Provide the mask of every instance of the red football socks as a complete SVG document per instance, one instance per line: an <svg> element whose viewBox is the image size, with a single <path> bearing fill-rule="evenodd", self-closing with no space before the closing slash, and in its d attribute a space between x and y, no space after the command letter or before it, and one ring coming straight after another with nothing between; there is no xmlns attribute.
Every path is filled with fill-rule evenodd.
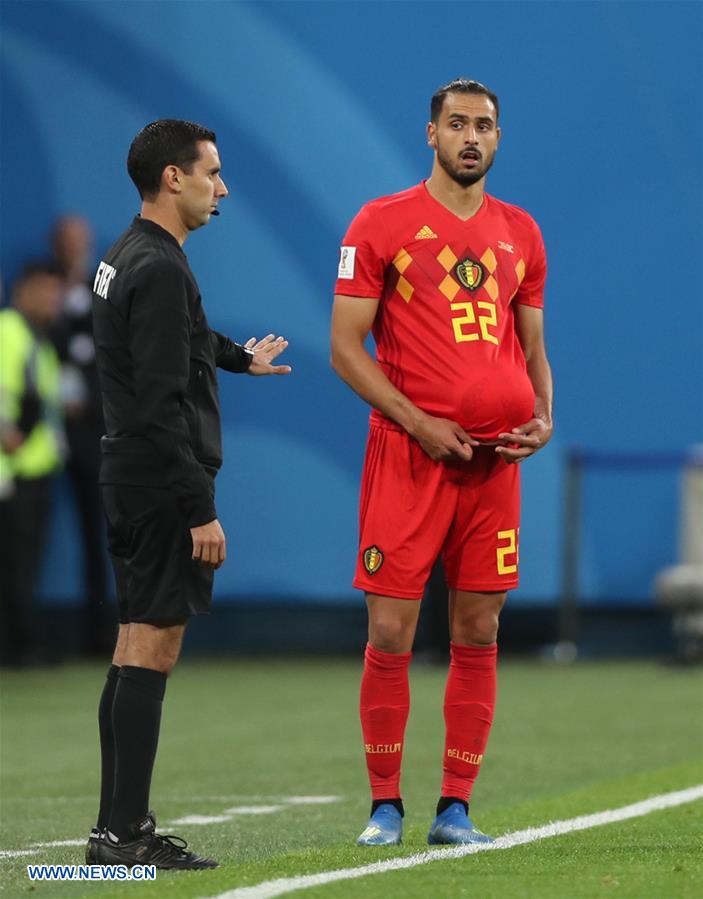
<svg viewBox="0 0 703 899"><path fill-rule="evenodd" d="M451 643L451 658L445 694L444 711L446 735L443 765L442 796L452 796L468 802L482 760L494 714L496 691L497 644L482 646L468 646Z"/></svg>
<svg viewBox="0 0 703 899"><path fill-rule="evenodd" d="M412 653L393 654L380 651L367 644L360 693L360 713L366 760L373 800L400 798L399 786L404 735L409 711L408 669Z"/></svg>

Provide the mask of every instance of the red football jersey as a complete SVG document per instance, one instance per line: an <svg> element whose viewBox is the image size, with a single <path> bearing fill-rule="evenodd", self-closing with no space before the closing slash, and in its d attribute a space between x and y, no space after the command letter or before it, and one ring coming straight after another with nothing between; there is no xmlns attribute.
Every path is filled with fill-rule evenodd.
<svg viewBox="0 0 703 899"><path fill-rule="evenodd" d="M381 299L373 328L378 362L390 381L417 406L431 415L455 420L475 438L489 440L531 419L534 410L534 390L526 372L525 358L514 327L514 302L542 308L546 266L544 246L537 223L523 210L486 194L480 210L464 222L430 195L424 182L405 191L368 202L353 220L342 245L335 293ZM399 427L374 409L370 420L388 427Z"/></svg>

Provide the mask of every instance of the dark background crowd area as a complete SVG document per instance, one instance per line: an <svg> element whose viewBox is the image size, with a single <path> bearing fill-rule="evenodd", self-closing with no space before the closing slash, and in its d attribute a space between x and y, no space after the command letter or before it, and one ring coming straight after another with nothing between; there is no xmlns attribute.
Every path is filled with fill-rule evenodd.
<svg viewBox="0 0 703 899"><path fill-rule="evenodd" d="M110 597L104 521L98 484L100 454L99 443L103 425L92 332L92 280L95 263L94 233L90 222L82 216L67 213L54 223L44 246L38 245L34 258L20 266L3 302L0 316L18 312L28 331L19 334L0 318L0 345L5 361L2 367L4 396L13 392L15 403L3 403L0 438L4 477L0 483L3 557L0 572L2 639L0 662L5 666L44 664L58 660L61 652L51 626L41 612L38 589L57 479L63 476L70 490L82 560L82 595L76 597L79 620L74 622L73 650L90 656L108 653L114 635L115 609ZM28 471L15 461L23 445L28 446L41 428L48 433L47 445L40 448ZM15 353L14 340L29 340L24 352ZM39 351L49 363L42 372L36 358Z"/></svg>

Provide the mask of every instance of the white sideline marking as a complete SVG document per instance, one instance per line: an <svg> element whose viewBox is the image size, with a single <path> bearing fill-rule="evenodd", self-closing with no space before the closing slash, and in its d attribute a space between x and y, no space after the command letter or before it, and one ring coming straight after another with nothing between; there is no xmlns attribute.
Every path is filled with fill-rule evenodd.
<svg viewBox="0 0 703 899"><path fill-rule="evenodd" d="M224 823L231 821L235 815L249 815L270 814L281 810L285 807L282 805L262 805L260 806L237 806L226 809L222 814L213 816L194 814L175 819L168 822L168 826L191 825L206 825Z"/></svg>
<svg viewBox="0 0 703 899"><path fill-rule="evenodd" d="M327 795L328 796L302 796L280 797L281 804L261 805L248 805L234 806L224 810L223 814L210 816L194 814L186 816L166 822L168 827L186 825L195 826L217 824L229 822L237 815L247 815L270 814L280 811L290 806L324 804L328 804L340 801L343 797ZM41 849L58 847L77 846L83 846L86 841L85 837L77 839L64 840L36 843L31 844L30 848L13 850L0 850L0 858L17 858L38 854ZM232 796L214 797L200 797L216 800L229 800L241 798L255 799L268 797L244 796ZM70 797L59 797L63 800Z"/></svg>
<svg viewBox="0 0 703 899"><path fill-rule="evenodd" d="M231 815L238 815L242 814L249 815L270 814L281 810L285 807L280 804L275 805L260 805L256 806L252 805L248 806L236 806L225 809L224 814Z"/></svg>
<svg viewBox="0 0 703 899"><path fill-rule="evenodd" d="M33 847L38 849L45 848L49 848L67 846L83 846L86 842L86 838L81 839L75 839L51 841L47 842L42 842L31 844Z"/></svg>
<svg viewBox="0 0 703 899"><path fill-rule="evenodd" d="M231 815L226 815L210 816L193 814L169 821L167 826L194 825L205 825L223 823L227 822L231 820Z"/></svg>
<svg viewBox="0 0 703 899"><path fill-rule="evenodd" d="M339 801L340 797L336 796L295 796L282 799L282 804L260 805L249 805L235 806L225 809L222 814L213 816L195 814L182 817L168 822L168 826L179 826L186 825L195 826L225 823L231 820L236 815L259 815L276 813L291 805L302 805L329 804Z"/></svg>
<svg viewBox="0 0 703 899"><path fill-rule="evenodd" d="M332 882L358 878L387 871L411 868L438 860L453 859L480 852L507 849L520 845L645 815L655 811L677 806L703 798L703 783L684 790L658 795L642 801L622 807L560 821L507 834L498 838L491 844L473 844L427 851L410 856L397 858L362 866L268 881L249 887L239 887L220 894L212 899L269 899L311 887L325 885Z"/></svg>
<svg viewBox="0 0 703 899"><path fill-rule="evenodd" d="M83 846L86 842L86 838L78 839L54 841L37 843L32 844L32 848L21 850L6 850L0 851L0 858L12 858L38 854L41 849L68 846Z"/></svg>

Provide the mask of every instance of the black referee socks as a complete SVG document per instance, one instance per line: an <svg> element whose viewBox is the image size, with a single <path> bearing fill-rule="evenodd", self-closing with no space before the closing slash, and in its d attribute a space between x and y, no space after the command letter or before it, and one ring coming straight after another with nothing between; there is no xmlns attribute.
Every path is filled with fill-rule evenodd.
<svg viewBox="0 0 703 899"><path fill-rule="evenodd" d="M112 719L114 732L115 760L114 792L108 827L109 831L121 841L133 839L130 826L144 818L147 812L152 773L158 743L162 704L168 675L155 670L132 666L122 666L119 670L118 683L114 698Z"/></svg>
<svg viewBox="0 0 703 899"><path fill-rule="evenodd" d="M96 828L102 830L106 827L109 819L114 787L114 736L112 720L113 705L120 667L110 664L99 705L98 715L101 755L101 776L100 803Z"/></svg>

